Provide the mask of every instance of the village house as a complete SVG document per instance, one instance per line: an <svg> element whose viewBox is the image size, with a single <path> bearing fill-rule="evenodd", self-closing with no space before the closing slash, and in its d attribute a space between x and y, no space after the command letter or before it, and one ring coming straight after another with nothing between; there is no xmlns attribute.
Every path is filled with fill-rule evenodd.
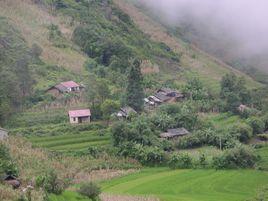
<svg viewBox="0 0 268 201"><path fill-rule="evenodd" d="M127 118L132 114L136 114L137 112L132 108L128 106L126 106L119 109L121 110L115 115L119 118Z"/></svg>
<svg viewBox="0 0 268 201"><path fill-rule="evenodd" d="M168 140L177 138L185 136L189 134L190 134L190 132L184 128L177 128L173 129L168 129L167 132L160 134L160 137L164 139L167 139Z"/></svg>
<svg viewBox="0 0 268 201"><path fill-rule="evenodd" d="M155 94L144 99L145 103L146 106L153 107L160 105L164 103L168 103L177 102L183 100L185 97L186 96L182 93L172 89L166 88L162 88L158 90L157 90Z"/></svg>
<svg viewBox="0 0 268 201"><path fill-rule="evenodd" d="M8 138L8 131L0 127L0 141L5 139Z"/></svg>
<svg viewBox="0 0 268 201"><path fill-rule="evenodd" d="M47 92L52 95L54 96L58 96L64 93L80 92L83 88L83 86L73 81L66 81L68 82L63 82L48 89Z"/></svg>
<svg viewBox="0 0 268 201"><path fill-rule="evenodd" d="M79 110L71 110L68 112L69 120L71 124L76 124L90 122L91 120L91 113L90 109L83 109Z"/></svg>

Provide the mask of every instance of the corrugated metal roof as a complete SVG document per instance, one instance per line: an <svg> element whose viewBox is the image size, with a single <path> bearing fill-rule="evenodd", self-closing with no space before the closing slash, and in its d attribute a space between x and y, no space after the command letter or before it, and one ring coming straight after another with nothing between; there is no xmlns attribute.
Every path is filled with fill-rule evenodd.
<svg viewBox="0 0 268 201"><path fill-rule="evenodd" d="M67 88L70 88L79 87L80 85L73 81L69 81L60 83L62 85Z"/></svg>
<svg viewBox="0 0 268 201"><path fill-rule="evenodd" d="M69 116L73 118L74 117L86 117L91 116L91 114L90 109L84 109L80 110L70 110L69 112Z"/></svg>

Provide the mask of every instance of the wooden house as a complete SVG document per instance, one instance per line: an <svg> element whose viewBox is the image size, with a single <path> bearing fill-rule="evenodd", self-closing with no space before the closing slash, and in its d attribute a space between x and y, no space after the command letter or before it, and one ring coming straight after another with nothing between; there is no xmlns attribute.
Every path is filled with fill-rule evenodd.
<svg viewBox="0 0 268 201"><path fill-rule="evenodd" d="M155 106L153 107L160 105L164 103L168 103L177 102L183 100L186 96L182 93L172 89L166 88L162 88L158 90L157 90L155 94L151 96L147 97L149 98L144 99L145 103L145 106L149 106L150 107Z"/></svg>
<svg viewBox="0 0 268 201"><path fill-rule="evenodd" d="M128 106L127 106L120 108L121 109L117 112L116 116L119 118L127 118L132 114L136 114L137 112L132 108Z"/></svg>
<svg viewBox="0 0 268 201"><path fill-rule="evenodd" d="M64 93L80 92L83 88L83 86L73 81L66 81L68 82L63 82L48 89L47 92L52 95L54 96L58 96Z"/></svg>
<svg viewBox="0 0 268 201"><path fill-rule="evenodd" d="M91 113L90 109L83 109L79 110L71 110L68 112L69 120L71 124L76 124L90 122L91 120Z"/></svg>
<svg viewBox="0 0 268 201"><path fill-rule="evenodd" d="M168 129L167 132L160 134L160 137L164 139L169 139L167 140L172 139L182 137L187 135L191 133L190 132L184 128L177 128L173 129Z"/></svg>

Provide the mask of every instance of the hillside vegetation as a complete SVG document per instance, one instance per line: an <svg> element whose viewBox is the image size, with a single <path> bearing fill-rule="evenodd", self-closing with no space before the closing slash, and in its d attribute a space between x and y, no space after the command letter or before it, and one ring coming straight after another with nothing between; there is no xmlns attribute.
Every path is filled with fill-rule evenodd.
<svg viewBox="0 0 268 201"><path fill-rule="evenodd" d="M212 56L203 52L198 48L184 42L180 39L170 34L166 28L156 21L146 15L143 11L132 5L131 1L115 0L114 2L124 11L130 16L137 26L153 40L158 42L162 42L169 46L173 51L181 55L181 64L184 68L189 69L194 73L197 73L200 78L209 86L217 89L218 87L217 81L220 80L222 75L229 72L234 72L240 75L247 77L248 84L252 87L260 86L251 78ZM168 69L168 65L164 67Z"/></svg>

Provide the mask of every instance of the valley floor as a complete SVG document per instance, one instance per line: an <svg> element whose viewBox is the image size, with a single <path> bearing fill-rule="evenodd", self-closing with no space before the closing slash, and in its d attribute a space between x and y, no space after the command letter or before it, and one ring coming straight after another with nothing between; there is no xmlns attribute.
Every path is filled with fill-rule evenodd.
<svg viewBox="0 0 268 201"><path fill-rule="evenodd" d="M161 168L152 168L150 169L145 169L138 173L133 174L117 179L116 179L103 183L102 187L104 192L128 195L146 195L150 194L159 198L163 201L244 201L255 196L259 188L260 188L268 184L268 172L263 171L245 170L228 170L224 171L210 170L172 170Z"/></svg>

